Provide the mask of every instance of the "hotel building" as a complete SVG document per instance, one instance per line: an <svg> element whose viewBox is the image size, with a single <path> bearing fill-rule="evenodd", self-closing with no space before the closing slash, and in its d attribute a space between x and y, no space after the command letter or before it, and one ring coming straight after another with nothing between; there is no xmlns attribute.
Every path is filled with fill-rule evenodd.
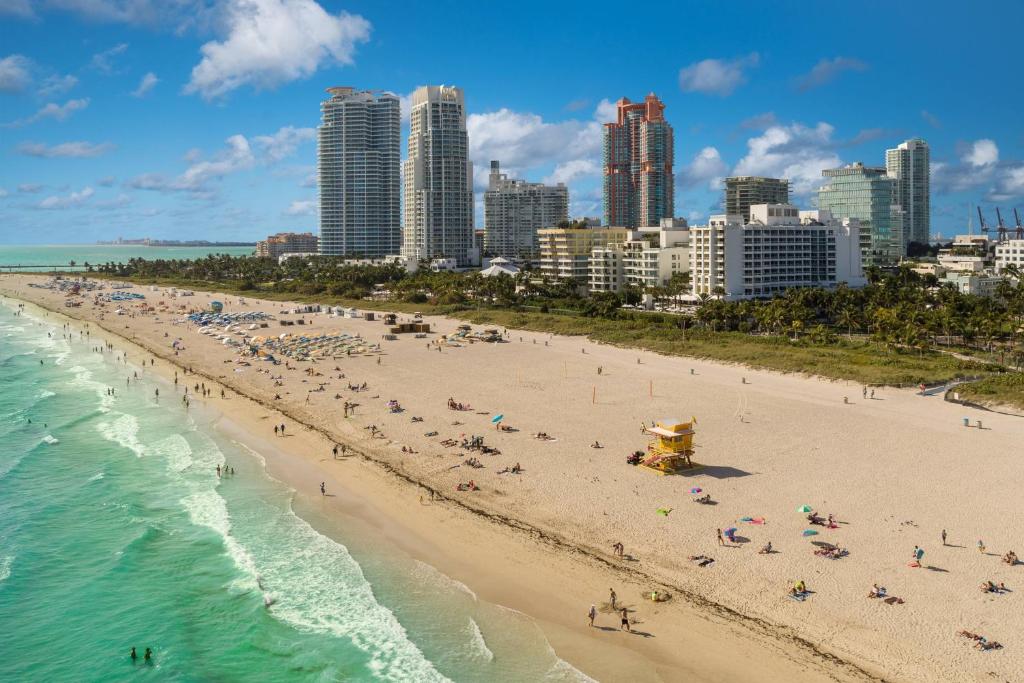
<svg viewBox="0 0 1024 683"><path fill-rule="evenodd" d="M617 101L617 122L605 124L603 144L603 199L605 224L630 228L657 226L662 218L671 218L674 214L674 131L664 117L665 106L652 92L640 103L633 103L625 97Z"/></svg>
<svg viewBox="0 0 1024 683"><path fill-rule="evenodd" d="M488 190L484 194L485 227L483 244L485 254L511 258L535 259L539 252L538 230L565 222L568 218L568 190L563 183L552 186L512 179L500 172L499 161L491 161Z"/></svg>

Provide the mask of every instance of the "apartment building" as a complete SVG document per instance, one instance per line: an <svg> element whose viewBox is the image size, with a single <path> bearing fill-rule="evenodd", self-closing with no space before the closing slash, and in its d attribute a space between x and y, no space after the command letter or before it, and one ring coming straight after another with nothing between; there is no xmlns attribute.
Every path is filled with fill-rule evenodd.
<svg viewBox="0 0 1024 683"><path fill-rule="evenodd" d="M471 265L479 261L479 251L475 244L472 164L469 160L464 93L459 87L443 86L421 86L411 95L410 132L408 142L408 157L403 166L404 196L403 255L420 260L453 259L459 268Z"/></svg>
<svg viewBox="0 0 1024 683"><path fill-rule="evenodd" d="M759 204L789 204L789 181L785 179L755 176L734 176L725 179L725 215L740 215L746 223L750 221L750 207Z"/></svg>
<svg viewBox="0 0 1024 683"><path fill-rule="evenodd" d="M825 210L802 211L790 204L752 205L750 222L744 222L740 215L712 215L707 226L695 226L690 228L690 269L693 295L719 297L729 300L772 297L791 287L833 287L843 281L853 288L865 285L859 241L859 224L856 219L838 220Z"/></svg>
<svg viewBox="0 0 1024 683"><path fill-rule="evenodd" d="M350 87L327 88L330 97L321 103L322 120L318 130L317 161L320 225L320 253L326 255L377 258L398 253L401 243L400 133L400 99L393 94L358 91Z"/></svg>
<svg viewBox="0 0 1024 683"><path fill-rule="evenodd" d="M317 254L319 241L317 236L309 232L302 233L283 232L268 236L265 240L257 241L255 256L260 257L268 257L276 260L283 255L290 254Z"/></svg>
<svg viewBox="0 0 1024 683"><path fill-rule="evenodd" d="M885 168L864 166L860 161L840 168L823 170L822 175L829 180L818 190L818 209L828 210L836 219L854 218L859 220L862 257L865 265L894 265L906 254L906 241L903 236L903 212L896 199L897 180L888 175Z"/></svg>
<svg viewBox="0 0 1024 683"><path fill-rule="evenodd" d="M895 148L886 151L886 173L896 181L895 203L903 209L903 238L906 243L913 242L928 244L930 237L930 150L928 145L923 139L915 138L901 143Z"/></svg>
<svg viewBox="0 0 1024 683"><path fill-rule="evenodd" d="M666 285L674 275L689 271L689 231L684 221L669 219L662 222L665 227L630 230L625 241L596 248L591 252L588 285L591 292L618 292L629 286L643 290Z"/></svg>
<svg viewBox="0 0 1024 683"><path fill-rule="evenodd" d="M1020 274L1024 274L1024 240L1018 239L1013 239L997 244L994 251L995 270L996 274L1001 275L1005 274L1010 266L1015 267Z"/></svg>
<svg viewBox="0 0 1024 683"><path fill-rule="evenodd" d="M540 258L540 272L546 277L561 280L574 280L582 284L589 283L591 254L596 249L622 244L628 238L629 230L625 228L576 227L572 228L546 228L538 231Z"/></svg>
<svg viewBox="0 0 1024 683"><path fill-rule="evenodd" d="M651 92L639 104L622 97L617 103L617 121L604 124L603 149L603 199L605 224L633 228L659 225L660 219L674 216L674 132L664 115L665 105Z"/></svg>
<svg viewBox="0 0 1024 683"><path fill-rule="evenodd" d="M483 247L485 253L512 259L534 259L539 253L537 230L559 224L568 220L568 190L562 182L552 186L510 178L501 172L499 161L491 161L488 188L484 195L484 207L485 225Z"/></svg>

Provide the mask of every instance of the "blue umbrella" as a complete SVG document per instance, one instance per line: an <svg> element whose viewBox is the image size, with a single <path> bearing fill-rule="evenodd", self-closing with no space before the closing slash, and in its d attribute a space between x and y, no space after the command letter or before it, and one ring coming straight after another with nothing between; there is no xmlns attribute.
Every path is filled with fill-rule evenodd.
<svg viewBox="0 0 1024 683"><path fill-rule="evenodd" d="M493 423L497 423L503 420L504 416L503 414L499 414L495 416L494 416L491 421Z"/></svg>

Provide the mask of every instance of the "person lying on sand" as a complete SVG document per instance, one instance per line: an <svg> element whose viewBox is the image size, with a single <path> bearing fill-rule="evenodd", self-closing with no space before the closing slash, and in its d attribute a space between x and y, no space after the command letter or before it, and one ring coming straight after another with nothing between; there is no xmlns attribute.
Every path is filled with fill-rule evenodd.
<svg viewBox="0 0 1024 683"><path fill-rule="evenodd" d="M997 585L991 581L985 581L979 587L982 592L1001 594L1007 590L1004 583L1001 583Z"/></svg>
<svg viewBox="0 0 1024 683"><path fill-rule="evenodd" d="M880 587L876 584L873 584L873 586L869 593L867 597L872 598L882 598L886 597L886 590L884 587Z"/></svg>
<svg viewBox="0 0 1024 683"><path fill-rule="evenodd" d="M694 498L693 501L703 504L710 504L712 501L710 494L707 494L701 497Z"/></svg>
<svg viewBox="0 0 1024 683"><path fill-rule="evenodd" d="M1010 550L1002 557L1002 561L1012 566L1018 563L1018 558L1014 551Z"/></svg>
<svg viewBox="0 0 1024 683"><path fill-rule="evenodd" d="M591 443L591 448L598 449L600 449L604 447L598 442L600 441L595 441L592 445Z"/></svg>
<svg viewBox="0 0 1024 683"><path fill-rule="evenodd" d="M714 559L710 557L702 555L698 555L696 556L689 556L689 559L694 562L701 567L706 567L713 563L714 563Z"/></svg>

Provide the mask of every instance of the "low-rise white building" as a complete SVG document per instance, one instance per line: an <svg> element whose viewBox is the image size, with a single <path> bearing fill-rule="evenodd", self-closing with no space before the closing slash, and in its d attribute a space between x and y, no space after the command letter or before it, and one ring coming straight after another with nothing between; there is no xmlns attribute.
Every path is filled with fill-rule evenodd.
<svg viewBox="0 0 1024 683"><path fill-rule="evenodd" d="M949 271L939 281L943 284L950 284L956 287L961 293L986 297L994 296L999 283L1003 281L1003 277L970 272L959 272Z"/></svg>
<svg viewBox="0 0 1024 683"><path fill-rule="evenodd" d="M998 244L995 249L995 272L1002 275L1008 266L1015 266L1020 272L1024 273L1024 240L1018 239L1013 239Z"/></svg>
<svg viewBox="0 0 1024 683"><path fill-rule="evenodd" d="M591 292L617 292L628 286L644 289L666 285L675 274L689 271L689 231L682 219L666 219L660 227L630 230L622 243L611 244L593 249L589 261L589 288Z"/></svg>
<svg viewBox="0 0 1024 683"><path fill-rule="evenodd" d="M855 219L836 220L827 210L801 211L791 204L764 204L752 206L750 223L745 223L739 215L711 215L708 226L695 226L690 229L690 269L693 296L721 297L728 300L771 297L791 287L834 287L843 281L852 288L865 285L859 241L859 221Z"/></svg>

